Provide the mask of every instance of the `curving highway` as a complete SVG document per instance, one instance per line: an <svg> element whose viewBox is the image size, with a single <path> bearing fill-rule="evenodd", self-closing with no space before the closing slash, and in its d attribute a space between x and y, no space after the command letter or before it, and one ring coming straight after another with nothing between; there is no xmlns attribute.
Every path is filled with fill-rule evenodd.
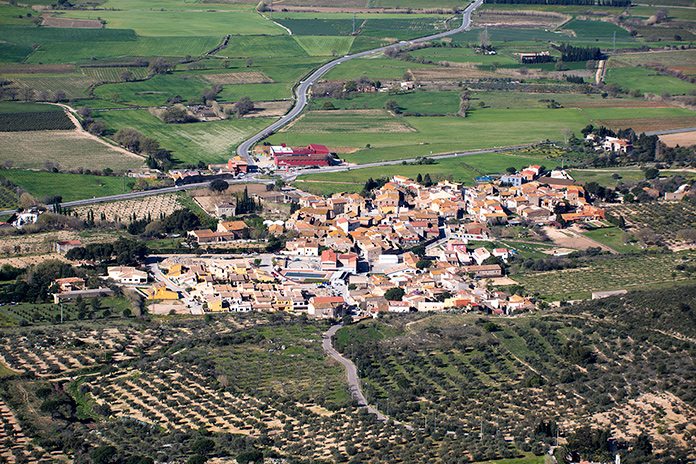
<svg viewBox="0 0 696 464"><path fill-rule="evenodd" d="M292 110L280 119L259 133L245 141L239 146L237 151L239 155L244 156L249 164L254 164L253 157L250 156L249 149L255 144L295 119L303 111L307 104L308 100L308 93L311 86L326 73L334 67L346 61L391 49L400 47L405 44L411 44L435 40L464 31L471 25L471 13L484 2L482 0L476 0L467 7L462 14L462 24L458 28L429 36L398 43L366 51L351 55L347 55L325 64L313 73L305 80L300 82L296 89L296 103Z"/></svg>

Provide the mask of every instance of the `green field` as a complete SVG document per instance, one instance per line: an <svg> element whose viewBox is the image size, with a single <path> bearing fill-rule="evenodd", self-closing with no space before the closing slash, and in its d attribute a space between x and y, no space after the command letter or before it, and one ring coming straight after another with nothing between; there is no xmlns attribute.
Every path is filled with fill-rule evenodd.
<svg viewBox="0 0 696 464"><path fill-rule="evenodd" d="M612 23L601 21L590 21L574 19L560 27L563 30L571 30L575 32L577 37L583 39L588 39L605 38L603 39L613 38L615 33L617 39L630 41L632 39L628 31Z"/></svg>
<svg viewBox="0 0 696 464"><path fill-rule="evenodd" d="M13 113L40 112L53 112L61 110L59 106L49 104L18 102L0 101L0 114Z"/></svg>
<svg viewBox="0 0 696 464"><path fill-rule="evenodd" d="M488 66L494 63L501 65L515 65L519 62L514 57L506 53L500 53L496 55L489 55L477 54L473 49L466 47L453 48L443 47L441 48L430 48L416 51L411 55L422 56L426 59L436 62L441 61L445 61L459 63L473 63Z"/></svg>
<svg viewBox="0 0 696 464"><path fill-rule="evenodd" d="M607 73L606 78L606 83L615 83L628 90L638 90L659 95L666 91L674 95L684 94L696 89L696 84L692 84L664 74L648 69L636 67L637 68L610 68Z"/></svg>
<svg viewBox="0 0 696 464"><path fill-rule="evenodd" d="M16 26L32 26L33 24L32 20L39 17L36 12L29 8L25 8L3 4L0 7L0 25L5 26L13 25Z"/></svg>
<svg viewBox="0 0 696 464"><path fill-rule="evenodd" d="M47 91L52 93L58 90L63 90L68 98L72 98L79 99L88 97L85 91L96 81L85 75L77 74L42 75L34 74L23 75L21 74L13 74L10 79L20 88L32 88L38 92L43 91Z"/></svg>
<svg viewBox="0 0 696 464"><path fill-rule="evenodd" d="M507 167L514 166L519 169L539 162L539 159L516 156L500 153L488 153L449 158L436 159L434 164L427 165L409 164L405 165L400 164L360 169L353 169L349 171L320 174L311 174L303 175L297 180L312 181L301 184L309 188L327 188L332 189L335 185L338 191L342 191L352 184L359 184L361 189L365 181L371 178L390 177L395 173L415 179L419 173L424 176L427 172L432 176L438 174L443 177L451 173L455 181L470 185L474 185L474 178L480 176L480 172L490 174L504 172ZM379 158L365 159L364 162L379 161ZM325 184L315 184L315 182L325 182ZM340 184L331 184L336 181ZM365 150L369 152L373 150Z"/></svg>
<svg viewBox="0 0 696 464"><path fill-rule="evenodd" d="M292 82L283 82L279 83L259 84L244 84L228 85L224 86L223 90L219 95L218 101L231 102L236 102L240 98L245 96L249 97L252 101L263 101L287 99L292 97L292 89L294 85Z"/></svg>
<svg viewBox="0 0 696 464"><path fill-rule="evenodd" d="M113 195L123 193L123 179L119 177L107 177L73 174L61 174L44 172L13 170L4 170L0 172L0 176L8 179L37 198L41 199L45 196L56 195L61 195L64 201L72 201L89 198ZM126 185L126 192L130 191Z"/></svg>
<svg viewBox="0 0 696 464"><path fill-rule="evenodd" d="M137 40L136 34L131 30L101 29L59 28L54 28L36 27L32 28L13 26L3 26L0 30L0 40L10 43L19 45L30 46L36 44L72 42L83 43L87 45L95 45L95 42L132 42Z"/></svg>
<svg viewBox="0 0 696 464"><path fill-rule="evenodd" d="M324 19L320 18L316 19L294 18L274 18L275 21L290 29L294 35L305 35L310 36L314 35L321 36L345 36L353 33L353 21L350 19ZM356 22L356 28L360 26L362 20Z"/></svg>
<svg viewBox="0 0 696 464"><path fill-rule="evenodd" d="M295 36L294 38L307 54L311 56L335 56L348 54L351 49L353 43L354 37L320 36L305 35L303 36Z"/></svg>
<svg viewBox="0 0 696 464"><path fill-rule="evenodd" d="M374 109L379 109L384 108L386 100L394 99L398 104L398 109L404 113L439 114L456 114L459 110L460 101L459 92L434 92L417 91L396 95L390 95L385 93L371 94L357 94L341 100L330 100L336 108L345 109L367 108ZM327 99L315 99L312 103L313 108L319 108Z"/></svg>
<svg viewBox="0 0 696 464"><path fill-rule="evenodd" d="M583 232L583 235L606 245L620 253L631 253L639 250L638 247L626 242L625 241L629 234L622 230L616 227L610 227L606 228L601 228Z"/></svg>
<svg viewBox="0 0 696 464"><path fill-rule="evenodd" d="M233 36L230 40L228 46L224 49L218 52L216 56L225 57L272 57L295 56L307 56L307 52L301 47L294 37L287 36Z"/></svg>
<svg viewBox="0 0 696 464"><path fill-rule="evenodd" d="M147 5L148 9L157 10L201 10L205 9L216 10L253 10L257 3L249 4L245 4L241 2L231 2L227 3L221 2L210 2L210 4L197 0L188 0L184 2L180 0L148 0ZM103 5L104 8L112 8L118 10L136 10L143 9L143 4L142 0L107 0Z"/></svg>
<svg viewBox="0 0 696 464"><path fill-rule="evenodd" d="M360 77L364 77L370 79L402 79L403 75L410 69L425 67L429 67L426 65L406 62L394 59L385 58L379 55L371 55L367 58L362 58L350 60L334 68L325 75L325 79L356 79Z"/></svg>
<svg viewBox="0 0 696 464"><path fill-rule="evenodd" d="M369 114L359 117L352 112L341 114L337 112L331 116L333 127L326 123L322 126L321 117L327 113L311 112L302 120L284 132L270 136L268 142L299 146L311 143L320 143L329 146L365 147L368 143L374 148L345 156L348 160L362 164L369 161L407 158L413 156L427 156L431 150L433 154L465 150L539 142L548 138L560 139L562 130L567 127L577 132L589 123L588 119L575 109L558 109L554 110L538 109L521 110L517 109L477 109L470 110L466 118L454 117L412 117L394 118L389 124L378 127L371 123ZM403 128L396 130L406 124L415 130L405 133ZM360 126L366 126L371 133L364 133L358 130ZM336 120L345 117L345 125ZM312 123L309 128L306 123Z"/></svg>
<svg viewBox="0 0 696 464"><path fill-rule="evenodd" d="M172 35L197 37L202 36L216 36L221 37L230 34L251 35L270 34L279 35L288 34L285 30L251 11L145 11L141 10L127 11L111 11L107 10L96 13L89 11L69 11L64 17L83 19L93 19L97 16L106 21L106 29L133 29L139 36L162 37L167 37Z"/></svg>
<svg viewBox="0 0 696 464"><path fill-rule="evenodd" d="M634 168L616 168L614 169L603 169L589 170L575 169L571 170L571 176L577 181L582 184L589 182L596 182L605 187L615 187L618 181L627 182L633 181L637 183L645 180L644 171ZM618 173L620 179L615 179L611 176Z"/></svg>
<svg viewBox="0 0 696 464"><path fill-rule="evenodd" d="M104 121L111 130L115 131L124 127L131 127L135 128L147 136L153 137L159 141L162 147L172 151L176 159L187 164L196 164L200 160L208 163L226 162L238 144L245 138L260 131L271 123L268 118L244 119L240 120L236 119L185 124L165 124L146 110L128 110L123 111L99 112L95 117Z"/></svg>
<svg viewBox="0 0 696 464"><path fill-rule="evenodd" d="M109 99L114 92L119 95L118 101L124 103L137 106L152 106L163 105L169 97L181 96L185 102L192 98L200 98L202 90L211 85L195 75L174 73L163 75L157 75L148 80L136 82L109 84L102 85L95 88L94 93L98 98Z"/></svg>
<svg viewBox="0 0 696 464"><path fill-rule="evenodd" d="M114 59L114 58L139 56L148 57L171 57L200 56L217 47L221 41L221 37L138 37L137 39L122 41L101 41L91 42L87 40L78 42L43 42L26 61L30 63L67 63Z"/></svg>
<svg viewBox="0 0 696 464"><path fill-rule="evenodd" d="M80 71L86 76L95 81L102 82L122 82L121 74L125 72L130 72L134 79L144 79L148 74L150 70L146 67L89 67L85 66L80 68Z"/></svg>

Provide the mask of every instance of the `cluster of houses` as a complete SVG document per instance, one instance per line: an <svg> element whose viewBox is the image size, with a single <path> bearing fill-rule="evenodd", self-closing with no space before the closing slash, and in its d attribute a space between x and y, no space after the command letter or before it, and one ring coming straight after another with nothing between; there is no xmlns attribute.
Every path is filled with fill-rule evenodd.
<svg viewBox="0 0 696 464"><path fill-rule="evenodd" d="M603 150L615 153L630 153L634 148L632 144L629 140L609 136L605 137L601 137L595 134L591 133L586 136L585 140L592 143L596 151L597 150Z"/></svg>

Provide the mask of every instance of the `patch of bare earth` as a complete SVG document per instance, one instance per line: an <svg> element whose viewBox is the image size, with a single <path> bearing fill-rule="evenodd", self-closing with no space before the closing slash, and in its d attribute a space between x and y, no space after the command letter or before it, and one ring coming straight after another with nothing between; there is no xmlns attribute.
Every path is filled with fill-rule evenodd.
<svg viewBox="0 0 696 464"><path fill-rule="evenodd" d="M503 11L487 10L476 13L476 21L477 27L503 27L526 28L555 28L559 26L569 19L568 16L557 13L550 12L520 11Z"/></svg>
<svg viewBox="0 0 696 464"><path fill-rule="evenodd" d="M565 248L585 250L590 247L595 247L599 246L604 250L609 250L607 246L602 245L597 242L590 239L568 229L560 230L548 226L543 228L547 235L553 242L557 246Z"/></svg>
<svg viewBox="0 0 696 464"><path fill-rule="evenodd" d="M223 85L236 84L267 83L275 82L262 71L251 71L248 72L211 73L203 75L202 77L211 83Z"/></svg>
<svg viewBox="0 0 696 464"><path fill-rule="evenodd" d="M73 28L92 29L97 29L102 28L102 24L99 20L83 19L64 18L52 16L44 16L41 26L46 27Z"/></svg>
<svg viewBox="0 0 696 464"><path fill-rule="evenodd" d="M272 117L280 117L287 113L292 106L292 101L263 101L261 102L254 102L255 108L244 116L245 119L249 118Z"/></svg>
<svg viewBox="0 0 696 464"><path fill-rule="evenodd" d="M660 140L668 146L671 147L675 147L678 145L683 147L688 146L696 145L696 130L691 132L686 132L671 134L660 135Z"/></svg>
<svg viewBox="0 0 696 464"><path fill-rule="evenodd" d="M423 81L442 80L456 80L482 78L488 78L501 77L495 73L484 71L482 71L472 67L438 67L436 68L420 68L410 69L409 72L415 80Z"/></svg>
<svg viewBox="0 0 696 464"><path fill-rule="evenodd" d="M664 102L657 102L621 99L609 99L605 100L586 101L578 102L564 102L564 105L568 107L583 108L671 108L675 106Z"/></svg>
<svg viewBox="0 0 696 464"><path fill-rule="evenodd" d="M615 130L619 130L623 128L630 127L637 133L696 127L696 117L667 117L665 118L645 118L623 119L616 119L596 120L596 123Z"/></svg>

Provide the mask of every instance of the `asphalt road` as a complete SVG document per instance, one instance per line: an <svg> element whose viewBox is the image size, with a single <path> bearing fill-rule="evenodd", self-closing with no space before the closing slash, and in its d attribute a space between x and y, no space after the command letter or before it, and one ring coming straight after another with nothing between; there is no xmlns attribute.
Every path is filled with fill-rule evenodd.
<svg viewBox="0 0 696 464"><path fill-rule="evenodd" d="M479 6L483 3L483 0L477 0L466 8L462 14L462 24L458 28L429 36L402 42L366 51L351 55L344 56L326 64L321 67L313 73L305 80L300 82L296 90L296 103L292 110L280 119L262 131L245 141L239 146L237 151L239 155L244 156L249 164L254 164L253 159L249 153L249 148L264 138L268 136L293 120L303 111L307 103L309 90L312 85L332 68L349 60L361 57L406 45L438 39L461 32L468 28L471 22L471 13Z"/></svg>
<svg viewBox="0 0 696 464"><path fill-rule="evenodd" d="M346 369L347 380L351 394L358 402L358 406L367 408L368 413L375 414L377 419L384 422L391 419L368 404L359 384L359 379L356 366L349 360L340 355L332 346L332 338L342 326L339 324L333 326L323 335L322 346L325 352L331 357L343 365ZM403 424L406 429L413 430L411 426ZM396 420L393 424L400 425Z"/></svg>
<svg viewBox="0 0 696 464"><path fill-rule="evenodd" d="M99 203L138 198L147 196L158 195L168 193L172 193L185 190L205 187L209 186L211 180L206 182L170 187L166 187L157 189L127 193L101 197L94 197L91 199L86 199L68 202L62 202L60 207L73 207ZM238 180L227 180L228 184L243 183L251 181L259 183L272 183L272 180L262 179L256 179L255 174L253 174L244 179ZM0 215L9 215L15 213L16 209L0 211Z"/></svg>

